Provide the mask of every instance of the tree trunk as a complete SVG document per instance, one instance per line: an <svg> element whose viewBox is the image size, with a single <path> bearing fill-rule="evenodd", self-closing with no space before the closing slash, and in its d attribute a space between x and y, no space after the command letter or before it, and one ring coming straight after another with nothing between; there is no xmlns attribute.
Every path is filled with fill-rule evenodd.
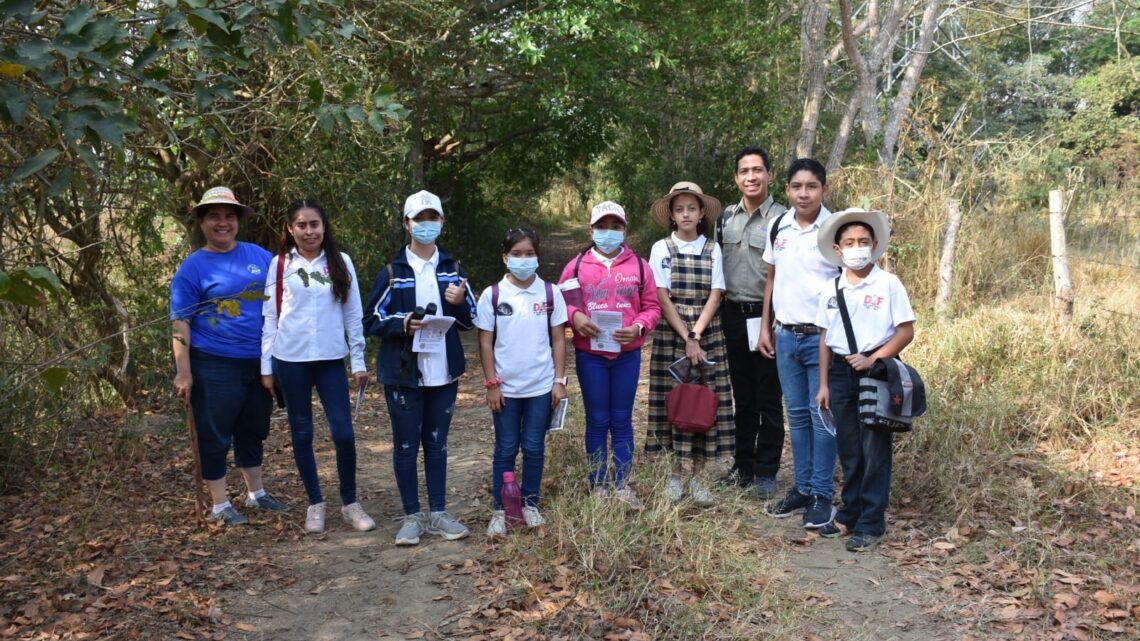
<svg viewBox="0 0 1140 641"><path fill-rule="evenodd" d="M861 106L861 102L853 91L836 133L831 150L828 157L826 168L829 173L839 170L843 160L851 131Z"/></svg>
<svg viewBox="0 0 1140 641"><path fill-rule="evenodd" d="M824 40L830 3L807 0L803 4L803 13L801 23L801 50L806 88L800 133L796 146L796 157L812 157L824 91L826 66Z"/></svg>
<svg viewBox="0 0 1140 641"><path fill-rule="evenodd" d="M893 101L884 130L880 156L884 164L889 167L893 166L897 158L897 143L903 115L909 108L925 65L930 54L942 4L941 0L927 0L920 29L921 33L917 49L913 54L904 74L904 78Z"/></svg>

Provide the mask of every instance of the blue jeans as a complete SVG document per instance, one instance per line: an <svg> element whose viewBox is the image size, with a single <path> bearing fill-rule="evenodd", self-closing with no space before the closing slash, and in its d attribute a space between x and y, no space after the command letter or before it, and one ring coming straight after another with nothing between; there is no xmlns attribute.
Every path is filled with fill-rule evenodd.
<svg viewBox="0 0 1140 641"><path fill-rule="evenodd" d="M342 506L356 503L356 456L355 441L349 406L349 392L343 359L305 362L288 362L273 358L273 371L286 403L286 409L290 425L294 458L307 493L310 506L323 502L313 448L314 431L312 407L312 391L315 387L322 403L335 449Z"/></svg>
<svg viewBox="0 0 1140 641"><path fill-rule="evenodd" d="M786 407L793 458L795 488L802 493L831 498L834 492L833 480L837 454L836 437L828 434L821 421L815 399L819 386L818 355L820 335L816 334L798 335L781 327L776 329L776 359Z"/></svg>
<svg viewBox="0 0 1140 641"><path fill-rule="evenodd" d="M844 361L832 362L829 372L830 402L837 430L837 444L844 480L841 496L843 505L836 515L836 521L845 524L852 533L882 536L886 529L885 512L888 506L893 462L893 433L865 429L858 421L859 374Z"/></svg>
<svg viewBox="0 0 1140 641"><path fill-rule="evenodd" d="M193 382L191 389L191 405L194 418L203 478L208 481L222 479L226 475L228 453L232 445L235 465L240 468L253 468L262 466L263 442L268 435L273 401L262 386L260 380L260 358L244 359L215 356L191 347L190 359Z"/></svg>
<svg viewBox="0 0 1140 641"><path fill-rule="evenodd" d="M492 496L494 509L502 510L501 494L503 471L515 471L515 461L521 445L523 456L523 468L520 488L525 505L538 506L540 489L544 465L545 437L551 415L551 394L549 393L529 398L505 398L501 412L492 412L495 434L495 440L492 471Z"/></svg>
<svg viewBox="0 0 1140 641"><path fill-rule="evenodd" d="M607 441L611 441L614 465L613 486L623 488L631 466L634 443L632 420L632 411L639 376L641 357L640 350L624 351L614 360L577 350L575 365L586 415L585 448L591 466L590 485L595 486L606 483L608 458Z"/></svg>
<svg viewBox="0 0 1140 641"><path fill-rule="evenodd" d="M405 515L418 514L421 510L418 494L417 464L421 443L424 451L424 469L430 512L444 511L446 507L447 439L457 394L458 382L453 382L442 386L420 387L385 386L385 397L393 432L393 465Z"/></svg>

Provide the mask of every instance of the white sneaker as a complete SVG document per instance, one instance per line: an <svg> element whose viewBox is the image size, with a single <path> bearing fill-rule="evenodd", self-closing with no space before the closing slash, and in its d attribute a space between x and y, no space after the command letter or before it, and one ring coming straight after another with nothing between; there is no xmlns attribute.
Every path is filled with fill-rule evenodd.
<svg viewBox="0 0 1140 641"><path fill-rule="evenodd" d="M637 497L631 488L627 486L617 490L612 495L613 497L627 504L632 509L637 510L641 510L643 506L641 502Z"/></svg>
<svg viewBox="0 0 1140 641"><path fill-rule="evenodd" d="M493 538L505 536L506 530L505 512L502 510L494 510L493 514L486 533L489 538Z"/></svg>
<svg viewBox="0 0 1140 641"><path fill-rule="evenodd" d="M353 526L356 530L361 532L368 531L375 529L376 525L375 521L366 513L360 503L357 502L352 504L342 507L342 517L345 521Z"/></svg>
<svg viewBox="0 0 1140 641"><path fill-rule="evenodd" d="M309 533L323 533L325 530L325 510L326 506L324 502L308 506L304 527L304 530Z"/></svg>
<svg viewBox="0 0 1140 641"><path fill-rule="evenodd" d="M703 507L708 507L715 504L715 498L707 488L695 478L690 480L689 485L690 494L697 505Z"/></svg>
<svg viewBox="0 0 1140 641"><path fill-rule="evenodd" d="M546 524L546 521L535 506L525 506L523 509L523 516L527 527L538 527Z"/></svg>
<svg viewBox="0 0 1140 641"><path fill-rule="evenodd" d="M671 475L668 480L665 492L668 499L673 502L678 502L683 498L684 492L684 486L681 478L676 475Z"/></svg>

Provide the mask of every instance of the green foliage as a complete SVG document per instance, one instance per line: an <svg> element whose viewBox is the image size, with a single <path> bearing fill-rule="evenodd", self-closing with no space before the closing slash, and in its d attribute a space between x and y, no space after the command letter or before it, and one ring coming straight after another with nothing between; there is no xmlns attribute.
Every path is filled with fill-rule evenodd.
<svg viewBox="0 0 1140 641"><path fill-rule="evenodd" d="M1074 150L1080 156L1086 157L1125 141L1140 141L1140 81L1137 77L1132 62L1128 62L1108 63L1094 73L1078 80L1075 87L1080 105L1069 118L1058 118L1054 124L1063 146Z"/></svg>
<svg viewBox="0 0 1140 641"><path fill-rule="evenodd" d="M30 307L39 306L46 301L45 295L50 294L54 295L63 293L63 287L56 275L42 265L8 271L0 270L0 300L4 300L20 306Z"/></svg>

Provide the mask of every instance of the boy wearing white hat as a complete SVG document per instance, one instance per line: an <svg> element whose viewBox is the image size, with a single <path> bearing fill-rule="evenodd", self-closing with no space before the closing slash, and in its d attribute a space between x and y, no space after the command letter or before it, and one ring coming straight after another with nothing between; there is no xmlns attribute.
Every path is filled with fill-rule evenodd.
<svg viewBox="0 0 1140 641"><path fill-rule="evenodd" d="M839 537L841 524L851 535L845 547L850 551L857 552L874 548L885 533L885 511L888 505L892 465L892 433L867 429L860 424L858 414L859 380L876 360L896 357L913 340L915 316L906 290L896 276L879 268L875 263L888 247L890 231L886 216L880 212L849 209L832 215L821 226L817 240L821 254L844 271L821 291L816 323L821 329L819 360L820 381L816 402L822 414L830 410L834 418L838 453L843 473L842 506L833 520L817 530L823 537ZM850 336L840 309L840 294L850 319Z"/></svg>

